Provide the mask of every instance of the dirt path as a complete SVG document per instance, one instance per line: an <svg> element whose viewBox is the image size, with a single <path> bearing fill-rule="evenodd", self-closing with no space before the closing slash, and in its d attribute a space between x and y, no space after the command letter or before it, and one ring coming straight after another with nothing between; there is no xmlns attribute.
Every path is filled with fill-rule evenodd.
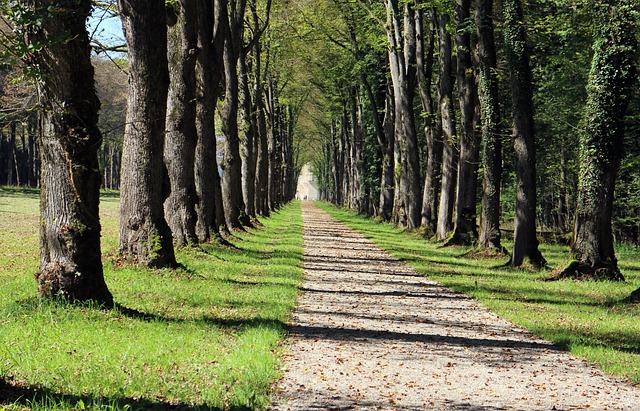
<svg viewBox="0 0 640 411"><path fill-rule="evenodd" d="M275 388L274 410L640 410L640 389L606 376L597 369L501 319L475 302L434 283L379 249L361 235L347 228L308 202L303 202L303 217L305 228L305 283L290 329L290 342L285 360L285 375Z"/></svg>

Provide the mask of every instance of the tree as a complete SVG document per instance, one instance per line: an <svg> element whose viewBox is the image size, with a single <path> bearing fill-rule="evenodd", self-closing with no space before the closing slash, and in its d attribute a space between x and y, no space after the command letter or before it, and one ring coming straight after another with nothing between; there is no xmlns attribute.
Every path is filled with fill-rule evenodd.
<svg viewBox="0 0 640 411"><path fill-rule="evenodd" d="M196 117L196 77L195 70L198 51L197 14L197 1L181 0L168 6L168 42L167 46L170 81L167 99L166 129L164 153L164 160L168 171L170 187L169 197L164 202L165 216L172 232L175 246L183 246L197 243L196 227L197 219L196 211L195 160L197 140Z"/></svg>
<svg viewBox="0 0 640 411"><path fill-rule="evenodd" d="M426 142L426 161L421 220L421 226L435 233L437 221L438 200L440 192L440 171L442 159L441 124L438 120L431 90L432 85L436 24L437 26L435 9L430 10L428 41L425 41L423 14L422 10L416 14L417 53L417 77L424 119L424 130Z"/></svg>
<svg viewBox="0 0 640 411"><path fill-rule="evenodd" d="M163 160L166 107L169 79L166 47L167 41L166 14L164 0L147 0L141 1L119 0L118 4L128 45L129 73L129 91L127 107L127 120L123 145L123 150L119 240L119 251L125 258L150 267L176 266L171 232L164 216L163 204L166 192L164 186L167 173Z"/></svg>
<svg viewBox="0 0 640 411"><path fill-rule="evenodd" d="M39 23L27 25L28 43L33 51L27 62L38 76L43 128L41 144L42 162L41 188L40 267L36 277L41 295L48 298L63 298L70 301L92 300L107 306L113 305L113 298L104 280L100 246L99 191L101 179L97 155L102 139L98 126L98 112L100 104L94 89L94 72L91 64L89 40L84 24L91 10L91 1L83 0L62 3L50 0L32 0L24 3L30 15L39 17Z"/></svg>
<svg viewBox="0 0 640 411"><path fill-rule="evenodd" d="M539 250L536 229L536 177L534 119L531 73L522 8L519 0L504 0L503 5L506 58L510 76L512 103L514 146L516 157L516 174L517 180L514 243L511 265L515 267L522 265L524 258L528 258L533 266L538 267L545 266L546 262Z"/></svg>
<svg viewBox="0 0 640 411"><path fill-rule="evenodd" d="M451 36L446 29L450 19L448 14L444 13L440 15L439 28L439 104L443 143L442 180L436 234L438 240L444 240L453 229L452 222L454 199L457 177L457 144L455 118L452 95L453 91L452 64L452 47Z"/></svg>
<svg viewBox="0 0 640 411"><path fill-rule="evenodd" d="M397 207L403 211L406 227L410 229L419 227L421 219L421 192L418 147L413 106L413 98L415 94L416 76L416 35L414 2L406 2L401 15L398 0L386 0L387 20L385 27L387 31L388 51L394 96L396 146L400 154L400 175L399 190L396 194L401 203Z"/></svg>
<svg viewBox="0 0 640 411"><path fill-rule="evenodd" d="M597 33L593 48L594 52L587 88L587 100L584 116L584 129L580 136L580 168L578 194L573 243L571 253L575 260L560 275L604 279L622 279L615 255L611 222L616 178L623 151L624 118L632 92L637 73L636 53L638 46L635 2L626 0L604 0L597 3L595 11L598 20ZM633 296L638 296L640 291L636 291Z"/></svg>
<svg viewBox="0 0 640 411"><path fill-rule="evenodd" d="M483 167L482 206L481 226L479 242L479 249L494 252L502 252L500 229L500 196L502 165L502 145L500 135L500 120L497 79L497 64L493 20L493 0L477 0L476 7L476 21L478 36L478 51L479 61L478 90L480 105L482 132L482 143L483 151L482 155Z"/></svg>
<svg viewBox="0 0 640 411"><path fill-rule="evenodd" d="M222 120L221 126L225 139L222 182L224 208L226 221L229 228L240 228L251 223L245 214L245 208L242 190L242 166L240 154L240 144L238 124L239 102L239 90L238 63L243 44L244 19L246 7L246 0L239 0L220 5L222 11L220 24L224 27L225 36L223 61L225 76L225 98L220 113Z"/></svg>
<svg viewBox="0 0 640 411"><path fill-rule="evenodd" d="M475 128L475 116L477 97L475 78L471 55L472 51L471 40L471 18L470 14L471 0L456 0L455 7L455 18L456 30L455 41L457 53L457 69L458 97L460 108L460 157L458 165L458 176L454 233L446 244L470 245L476 241L478 237L476 226L477 184L477 179L479 155L479 143Z"/></svg>

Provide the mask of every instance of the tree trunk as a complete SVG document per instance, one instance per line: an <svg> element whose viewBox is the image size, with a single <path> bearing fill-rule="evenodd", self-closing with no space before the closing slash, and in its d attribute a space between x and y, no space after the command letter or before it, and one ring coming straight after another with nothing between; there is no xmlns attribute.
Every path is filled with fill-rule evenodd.
<svg viewBox="0 0 640 411"><path fill-rule="evenodd" d="M404 21L401 23L397 0L387 0L385 4L387 12L387 35L391 77L394 91L395 123L396 142L400 153L400 180L398 197L403 209L402 213L406 221L406 227L410 229L419 227L420 223L422 199L421 193L419 159L419 151L417 140L413 102L416 80L416 41L415 12L411 2L405 3L404 8Z"/></svg>
<svg viewBox="0 0 640 411"><path fill-rule="evenodd" d="M18 177L16 171L16 167L17 163L16 158L16 131L17 125L15 121L12 121L9 125L8 163L7 172L7 179L8 185L13 186L20 185L16 182L18 182Z"/></svg>
<svg viewBox="0 0 640 411"><path fill-rule="evenodd" d="M223 38L219 30L214 33L215 13L219 11L210 0L198 0L198 43L199 51L197 56L196 73L197 92L196 99L196 120L197 142L195 156L195 184L198 200L196 207L197 218L196 233L200 242L205 242L220 236L220 227L226 231L217 160L215 126L215 108L220 92L220 85L223 77L222 60Z"/></svg>
<svg viewBox="0 0 640 411"><path fill-rule="evenodd" d="M587 89L587 101L584 114L585 128L580 135L580 166L577 204L572 255L579 264L578 269L567 267L565 274L579 273L590 278L622 279L615 256L611 222L616 177L623 152L624 120L627 106L632 97L637 71L635 53L638 48L636 37L637 26L631 2L624 0L605 0L598 3L599 28L594 45L594 54Z"/></svg>
<svg viewBox="0 0 640 411"><path fill-rule="evenodd" d="M514 149L516 156L516 176L517 180L514 246L511 263L515 267L521 266L526 257L536 267L543 267L546 263L539 250L536 232L536 175L534 121L531 73L526 42L526 36L522 10L520 0L503 0L504 30L507 64L510 72L513 116Z"/></svg>
<svg viewBox="0 0 640 411"><path fill-rule="evenodd" d="M224 65L226 86L224 103L220 113L222 120L221 128L226 142L224 150L223 164L222 187L225 216L228 227L237 229L250 223L244 213L245 207L242 195L242 167L240 153L240 145L238 123L239 100L238 61L241 52L243 28L246 0L228 3L236 8L232 10L227 9L226 16L221 18L228 19L228 28L226 34L223 59Z"/></svg>
<svg viewBox="0 0 640 411"><path fill-rule="evenodd" d="M353 179L352 194L355 208L360 214L364 213L364 201L362 189L362 177L363 173L362 166L362 155L364 135L363 126L363 115L359 92L358 88L354 87L350 96L351 104L352 142L351 148L352 150L352 158L351 163L353 171Z"/></svg>
<svg viewBox="0 0 640 411"><path fill-rule="evenodd" d="M256 125L255 126L256 137L255 142L256 169L255 174L254 205L256 214L264 216L269 216L269 162L268 143L263 83L266 77L266 70L262 71L262 42L256 41L254 48L254 65L253 63L255 81L254 88L254 94L255 104L254 108ZM251 3L252 18L254 29L259 27L259 19L255 3Z"/></svg>
<svg viewBox="0 0 640 411"><path fill-rule="evenodd" d="M472 50L470 30L467 26L470 18L471 0L456 0L455 11L456 36L458 96L460 107L461 122L460 127L460 157L458 165L458 176L455 221L454 233L447 244L468 245L475 243L478 237L476 224L477 188L479 152L479 143L476 133L474 120L477 97L477 93L471 55Z"/></svg>
<svg viewBox="0 0 640 411"><path fill-rule="evenodd" d="M438 241L445 240L453 228L453 212L457 172L457 144L455 120L452 99L453 87L451 51L452 53L451 37L446 28L449 21L449 15L441 14L439 25L439 57L440 61L439 84L439 104L441 117L443 146L442 179L436 235Z"/></svg>
<svg viewBox="0 0 640 411"><path fill-rule="evenodd" d="M395 141L394 124L395 124L392 93L391 89L388 85L385 100L385 115L382 123L385 140L381 142L382 161L380 202L379 207L379 212L384 221L390 221L393 213L395 193L395 165L394 161L395 145Z"/></svg>
<svg viewBox="0 0 640 411"><path fill-rule="evenodd" d="M262 93L262 88L256 85L256 104L257 126L258 136L257 155L256 192L256 212L260 215L265 216L269 215L269 160L268 139L264 100Z"/></svg>
<svg viewBox="0 0 640 411"><path fill-rule="evenodd" d="M163 205L165 192L166 170L163 159L166 107L169 79L166 48L166 14L163 0L147 0L143 3L119 0L118 4L128 45L129 69L129 87L127 115L123 145L121 176L119 251L125 258L150 267L176 266L171 232L164 217Z"/></svg>
<svg viewBox="0 0 640 411"><path fill-rule="evenodd" d="M440 191L440 170L442 159L441 129L440 123L436 121L437 115L434 108L434 103L431 90L433 71L435 40L434 10L431 10L430 28L427 41L425 43L423 13L416 13L416 26L417 46L416 50L417 60L417 77L424 119L424 131L426 142L426 157L425 177L422 203L421 226L435 234L437 219L438 200Z"/></svg>
<svg viewBox="0 0 640 411"><path fill-rule="evenodd" d="M40 94L43 111L41 148L42 160L40 218L40 268L36 276L40 294L47 298L62 298L72 301L92 300L107 306L113 305L113 298L104 280L100 246L99 193L101 178L98 161L98 153L102 139L97 123L100 104L94 89L94 73L90 58L90 46L85 24L91 10L91 0L81 0L63 4L53 1L33 0L28 3L38 16L44 10L54 10L55 16L43 16L41 25L29 32L29 43L46 45L32 57L42 73Z"/></svg>
<svg viewBox="0 0 640 411"><path fill-rule="evenodd" d="M500 226L500 196L502 165L502 145L500 135L500 120L497 79L497 67L493 20L493 0L477 0L476 9L476 22L478 34L479 76L478 84L482 130L483 162L483 169L482 210L479 248L485 251L502 253Z"/></svg>
<svg viewBox="0 0 640 411"><path fill-rule="evenodd" d="M36 134L38 130L37 122L37 114L33 114L29 116L28 123L28 154L29 175L28 179L30 187L36 187L38 179L38 170L39 170L37 158L38 158L36 139Z"/></svg>
<svg viewBox="0 0 640 411"><path fill-rule="evenodd" d="M341 121L340 138L340 147L343 161L342 166L343 184L342 189L343 205L351 209L350 187L353 180L353 177L351 173L351 148L350 150L351 140L349 134L349 123L347 113L347 104L346 100L343 100L342 105L343 112Z"/></svg>
<svg viewBox="0 0 640 411"><path fill-rule="evenodd" d="M195 164L195 154L197 141L196 120L196 87L195 68L198 51L197 40L197 3L191 0L181 0L168 8L168 60L170 76L170 83L167 100L166 132L164 154L164 159L168 170L170 185L170 193L164 204L165 216L173 234L174 245L179 247L197 243L196 227L197 219L196 209Z"/></svg>
<svg viewBox="0 0 640 411"><path fill-rule="evenodd" d="M250 92L248 71L246 61L246 53L241 53L239 57L238 71L239 79L239 95L240 115L242 127L241 152L242 164L241 172L242 176L242 191L245 208L244 212L248 218L256 218L255 207L255 186L256 164L256 119Z"/></svg>

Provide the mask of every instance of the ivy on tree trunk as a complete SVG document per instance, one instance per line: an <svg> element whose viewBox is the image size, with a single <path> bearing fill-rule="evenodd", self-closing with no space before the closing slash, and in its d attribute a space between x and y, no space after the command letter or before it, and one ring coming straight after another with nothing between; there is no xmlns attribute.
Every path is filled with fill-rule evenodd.
<svg viewBox="0 0 640 411"><path fill-rule="evenodd" d="M636 55L638 46L635 2L626 0L599 1L595 7L598 18L598 30L593 48L594 52L587 88L587 100L584 117L584 130L580 133L578 201L575 222L572 255L575 260L562 272L561 276L601 279L622 279L615 256L611 222L616 178L623 152L624 118L628 104L632 97L637 71Z"/></svg>
<svg viewBox="0 0 640 411"><path fill-rule="evenodd" d="M478 90L480 105L480 114L482 129L482 151L483 173L482 202L482 212L480 222L479 250L494 253L502 253L500 226L500 204L502 161L502 145L500 135L500 117L497 78L497 63L493 19L493 0L476 0L476 21L478 36L478 51L479 63Z"/></svg>
<svg viewBox="0 0 640 411"><path fill-rule="evenodd" d="M532 264L537 267L545 266L546 262L538 248L538 241L536 235L536 170L533 99L531 73L522 8L519 0L503 0L504 32L507 64L509 69L511 86L513 121L514 149L516 156L516 176L517 180L516 197L516 209L514 239L514 247L511 263L514 267L521 266L525 258L529 259Z"/></svg>

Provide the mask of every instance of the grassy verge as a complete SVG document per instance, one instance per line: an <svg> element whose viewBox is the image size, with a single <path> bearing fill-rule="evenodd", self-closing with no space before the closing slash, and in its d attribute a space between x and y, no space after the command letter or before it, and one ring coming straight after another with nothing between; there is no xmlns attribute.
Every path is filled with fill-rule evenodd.
<svg viewBox="0 0 640 411"><path fill-rule="evenodd" d="M0 409L18 410L79 409L165 409L170 407L194 409L260 409L268 405L268 387L277 378L278 344L282 339L285 324L292 310L302 272L302 226L299 203L290 204L263 221L264 226L241 233L230 239L236 248L210 245L178 252L178 259L186 268L177 271L144 269L135 267L115 268L112 263L117 235L118 197L113 193L104 193L101 204L105 274L107 283L117 302L126 309L102 310L87 306L78 307L38 300L33 275L38 265L38 193L33 191L0 188L0 383Z"/></svg>
<svg viewBox="0 0 640 411"><path fill-rule="evenodd" d="M444 285L475 298L503 317L545 338L601 367L607 373L623 377L636 384L640 383L640 307L618 302L640 286L640 250L626 246L619 247L617 253L621 270L627 279L627 283L566 281L554 282L541 281L549 272L535 272L525 269L496 268L505 262L491 259L472 259L461 256L468 250L459 247L439 248L416 233L403 232L388 224L379 224L350 212L321 203L316 204L339 220L361 232L381 247L426 275ZM552 267L567 264L568 247L542 244L541 251Z"/></svg>

